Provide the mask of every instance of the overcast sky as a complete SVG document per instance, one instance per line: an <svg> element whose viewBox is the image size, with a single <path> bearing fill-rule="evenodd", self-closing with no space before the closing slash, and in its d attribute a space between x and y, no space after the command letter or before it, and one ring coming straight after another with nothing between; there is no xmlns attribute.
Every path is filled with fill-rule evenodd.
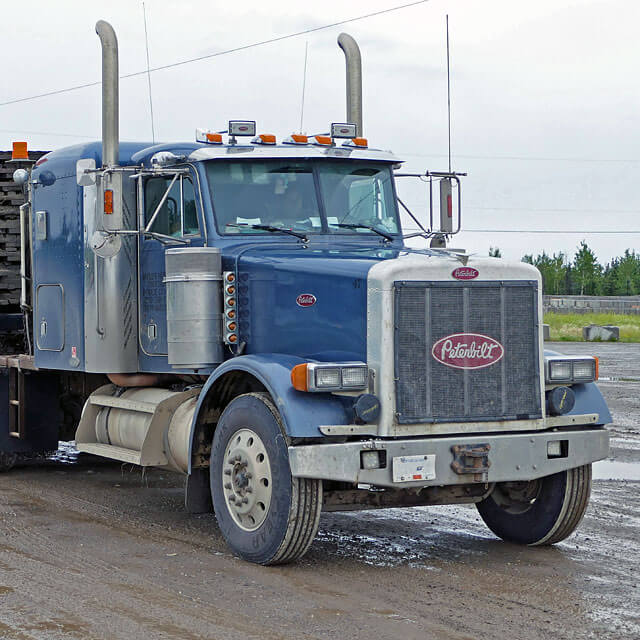
<svg viewBox="0 0 640 640"><path fill-rule="evenodd" d="M229 119L256 119L259 131L287 135L300 128L304 51L308 41L308 61L303 129L309 133L325 132L329 123L345 119L344 58L335 37L343 30L357 38L363 56L364 132L372 146L394 150L410 170L441 170L447 167L445 14L450 15L453 169L470 173L463 181L463 229L491 229L492 233L463 232L451 244L481 253L497 245L506 257L518 259L525 253L565 251L572 255L583 238L604 262L628 248L639 249L640 234L585 234L594 230L640 231L640 64L637 33L640 22L640 3L633 0L535 0L433 0L422 4L332 28L152 73L151 77L156 141L193 140L196 126L222 130ZM119 38L121 75L146 69L142 1L32 0L24 3L2 2L1 38L4 63L0 87L0 102L100 80L100 46L93 26L100 17L112 23ZM403 0L360 0L305 3L291 0L224 2L213 0L145 0L151 68L321 26L403 4ZM100 87L93 87L0 107L0 149L10 148L12 140L28 140L32 149L52 149L100 137ZM147 76L121 80L120 132L123 140L151 140ZM400 184L400 189L416 212L427 215L423 192ZM565 234L501 233L497 230L573 231Z"/></svg>

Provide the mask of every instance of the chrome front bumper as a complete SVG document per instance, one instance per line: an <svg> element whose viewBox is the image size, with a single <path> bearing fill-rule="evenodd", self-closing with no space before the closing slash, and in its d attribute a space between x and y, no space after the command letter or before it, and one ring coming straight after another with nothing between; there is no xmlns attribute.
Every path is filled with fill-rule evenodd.
<svg viewBox="0 0 640 640"><path fill-rule="evenodd" d="M356 484L368 484L383 487L403 488L465 484L476 482L527 481L607 458L609 450L609 432L601 427L590 427L579 430L559 430L523 433L471 435L460 434L454 437L440 437L401 439L371 439L339 444L319 444L288 447L292 476L340 481ZM400 465L400 459L409 456L428 456L434 467L434 478L416 481L394 481L393 464ZM454 470L455 455L453 447L482 448L482 444L489 446L484 462L488 461L488 471L481 473L464 473ZM385 451L386 464L385 468L361 469L361 453L372 450ZM562 457L550 457L548 442L561 441Z"/></svg>

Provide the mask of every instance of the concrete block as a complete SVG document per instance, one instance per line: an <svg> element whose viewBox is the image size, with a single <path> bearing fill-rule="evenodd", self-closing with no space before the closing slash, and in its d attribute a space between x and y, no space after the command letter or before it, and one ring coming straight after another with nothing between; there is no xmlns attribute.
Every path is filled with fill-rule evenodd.
<svg viewBox="0 0 640 640"><path fill-rule="evenodd" d="M546 324L542 324L543 330L543 340L546 341L550 341L550 325Z"/></svg>
<svg viewBox="0 0 640 640"><path fill-rule="evenodd" d="M619 327L608 325L604 326L594 325L590 325L582 328L583 341L618 341L620 337L620 332Z"/></svg>

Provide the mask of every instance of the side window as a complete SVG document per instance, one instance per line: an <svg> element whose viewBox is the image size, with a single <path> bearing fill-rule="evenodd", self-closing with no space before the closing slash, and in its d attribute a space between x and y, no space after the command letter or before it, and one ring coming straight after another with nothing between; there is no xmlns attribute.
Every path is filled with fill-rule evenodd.
<svg viewBox="0 0 640 640"><path fill-rule="evenodd" d="M145 211L145 225L149 224L159 204L166 195L163 203L153 221L150 231L173 237L199 234L199 229L194 186L190 178L182 177L177 179L167 194L172 177L151 177L145 183L144 191Z"/></svg>

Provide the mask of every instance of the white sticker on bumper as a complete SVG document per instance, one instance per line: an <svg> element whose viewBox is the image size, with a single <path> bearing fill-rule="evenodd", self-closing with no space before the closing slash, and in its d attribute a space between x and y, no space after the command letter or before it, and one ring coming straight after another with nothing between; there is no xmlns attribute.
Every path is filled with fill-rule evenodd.
<svg viewBox="0 0 640 640"><path fill-rule="evenodd" d="M392 466L393 470L393 482L413 482L425 480L432 480L436 478L435 469L435 454L429 454L427 455L421 455L394 457Z"/></svg>

